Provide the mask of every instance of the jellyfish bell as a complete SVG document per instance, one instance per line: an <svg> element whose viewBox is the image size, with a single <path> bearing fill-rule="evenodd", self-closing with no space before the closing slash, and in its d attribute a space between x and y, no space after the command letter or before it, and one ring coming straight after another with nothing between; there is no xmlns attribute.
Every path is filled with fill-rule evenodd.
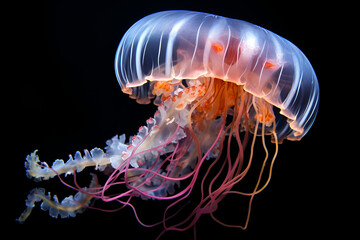
<svg viewBox="0 0 360 240"><path fill-rule="evenodd" d="M284 139L299 140L307 133L315 119L319 103L319 88L315 72L304 54L290 42L267 30L249 23L205 13L186 11L166 11L150 15L138 21L125 33L116 52L115 63L116 76L123 92L141 104L154 103L159 108L128 142L125 135L116 136L106 142L105 152L98 148L84 151L84 157L78 152L66 162L57 159L51 167L38 159L36 151L28 156L25 164L28 176L40 180L45 180L56 176L69 187L79 191L78 201L66 198L61 203L55 198L46 197L43 190L32 191L27 198L27 209L18 220L22 223L30 214L35 202L42 201L53 217L65 217L72 216L89 206L89 202L96 199L108 202L115 202L132 208L139 223L145 226L163 225L164 231L189 229L194 226L201 215L208 214L217 222L225 226L247 228L253 197L264 189L270 180L272 166L278 151L278 146ZM214 214L220 201L229 194L239 194L249 197L248 214L244 224L231 225L219 220ZM173 200L166 208L161 221L155 224L147 225L140 220L131 199L136 196L146 199ZM254 161L254 143L259 136L262 140L265 154L255 189L248 193L234 190L235 185L244 179ZM92 166L101 171L110 166L112 170L105 183L99 183L95 177L88 188L81 188L75 181L72 187L62 179L62 174L74 174ZM200 182L201 197L187 218L177 220L172 210L181 204L195 188L196 181ZM271 157L266 147L265 135L271 135L275 150ZM265 164L271 158L268 179L260 186ZM204 162L211 159L211 163L203 176L200 171ZM119 185L124 185L129 190L113 194ZM250 154L244 154L248 142Z"/></svg>
<svg viewBox="0 0 360 240"><path fill-rule="evenodd" d="M219 79L242 87L245 92L262 99L280 111L277 128L278 139L300 140L310 128L315 118L318 107L319 89L315 73L310 63L305 56L295 45L283 38L265 29L246 22L203 13L183 11L167 11L150 15L135 23L123 37L116 54L115 66L117 78L122 90L140 103L149 103L154 96L152 81L166 81L179 82L179 80Z"/></svg>

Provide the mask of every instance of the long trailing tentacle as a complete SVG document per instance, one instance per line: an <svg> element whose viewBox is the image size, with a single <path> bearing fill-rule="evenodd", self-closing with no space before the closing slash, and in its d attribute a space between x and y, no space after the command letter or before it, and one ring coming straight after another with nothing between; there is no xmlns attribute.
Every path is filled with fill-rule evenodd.
<svg viewBox="0 0 360 240"><path fill-rule="evenodd" d="M255 116L267 116L266 118L260 117L255 117L256 123L254 133L256 133L260 123L261 125L261 131L262 143L265 155L255 188L252 193L247 193L238 191L230 190L224 192L224 195L233 194L241 195L250 197L247 216L244 225L238 225L228 224L221 221L216 218L212 212L210 213L212 218L218 223L224 226L245 229L247 228L249 222L252 204L253 202L254 196L264 190L270 181L272 173L273 166L278 152L278 140L275 129L276 129L276 124L275 119L272 114L272 110L268 108L260 107L256 107L256 104L254 104L257 115ZM271 130L273 140L275 144L275 151L273 154L269 170L269 174L265 184L260 188L259 187L267 161L269 157L269 153L267 149L265 141L266 129L272 127L272 132ZM252 158L254 146L254 142L256 138L256 134L254 134L253 141L251 147L251 158ZM233 183L237 183L240 180L238 176L231 180ZM253 97L253 103L257 100Z"/></svg>

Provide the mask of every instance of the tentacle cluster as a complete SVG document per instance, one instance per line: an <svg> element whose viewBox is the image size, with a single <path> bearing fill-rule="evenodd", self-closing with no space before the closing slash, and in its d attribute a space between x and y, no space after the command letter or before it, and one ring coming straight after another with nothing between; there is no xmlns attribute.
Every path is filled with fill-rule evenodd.
<svg viewBox="0 0 360 240"><path fill-rule="evenodd" d="M27 176L36 180L47 180L56 176L72 174L81 172L84 168L93 166L97 170L103 171L108 165L114 169L113 174L103 188L102 197L99 191L89 191L78 189L79 193L74 197L65 198L60 204L55 196L53 202L49 196L45 196L45 190L36 188L30 192L26 203L28 207L18 221L24 221L30 213L35 202L43 200L42 210L50 210L51 217L64 217L73 216L77 213L94 198L108 199L103 194L112 184L106 185L108 183L117 179L122 174L128 179L120 184L125 184L132 191L131 195L137 195L144 198L163 197L175 193L175 187L179 182L178 177L189 173L196 163L196 154L190 154L196 147L189 132L189 115L191 107L190 103L203 93L201 83L197 81L186 86L175 85L170 93L161 92L157 97L162 97L164 101L159 106L154 116L148 119L145 126L140 127L137 134L129 138L129 142L125 143L126 139L125 135L115 136L106 142L105 152L99 148L95 148L90 151L84 149L84 156L78 151L65 162L60 159L54 161L50 168L46 162L41 162L36 150L26 157L25 165ZM73 211L75 205L80 207ZM216 156L215 150L211 156ZM163 87L168 84L164 82Z"/></svg>
<svg viewBox="0 0 360 240"><path fill-rule="evenodd" d="M97 170L103 171L106 166L111 166L113 171L103 186L82 190L75 181L76 187L71 187L80 192L73 198L65 198L60 204L56 197L51 201L50 196L46 197L44 190L36 189L30 192L27 202L28 207L19 219L25 220L30 213L35 201L43 200L42 209L49 210L52 217L69 217L79 212L93 199L100 199L104 201L117 201L127 205L133 196L139 196L143 198L166 199L182 198L190 193L197 178L201 164L206 159L218 157L222 147L220 142L226 132L224 128L228 109L236 104L223 105L223 98L233 98L227 89L219 85L221 94L210 94L205 92L207 88L216 88L217 79L204 79L181 82L164 82L159 87L172 90L172 92L158 91L157 99L162 98L163 102L159 105L154 117L148 119L145 126L140 127L137 134L129 138L127 143L125 135L115 136L106 142L105 152L99 148L95 148L90 151L84 149L84 157L78 152L66 162L62 160L55 160L51 167L46 163L40 161L36 151L27 157L25 165L28 177L33 177L37 180L47 180L55 176L59 176L61 181L67 185L59 175L80 172L86 167L93 167ZM107 191L111 188L117 188L120 184L125 186L130 190L108 196ZM189 180L180 192L176 193L175 188L185 179ZM204 111L205 107L213 111Z"/></svg>

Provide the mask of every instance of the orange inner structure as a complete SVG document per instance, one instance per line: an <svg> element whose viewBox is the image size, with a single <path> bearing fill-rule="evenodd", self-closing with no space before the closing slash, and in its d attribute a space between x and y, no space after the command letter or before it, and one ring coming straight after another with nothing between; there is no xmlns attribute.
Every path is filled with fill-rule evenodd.
<svg viewBox="0 0 360 240"><path fill-rule="evenodd" d="M207 196L206 197L204 186L205 179L209 176L210 171L218 171L214 167L220 158L221 154L212 162L202 181L202 199L201 204L212 201L215 199L220 200L229 194L236 194L250 197L247 217L244 225L238 225L226 224L215 217L212 210L209 210L211 217L220 224L229 227L234 227L246 229L248 224L253 198L267 186L270 180L274 161L277 155L278 149L278 143L275 128L275 116L273 112L273 106L262 99L251 94L245 91L242 86L216 78L204 78L195 80L188 80L186 87L180 82L173 83L169 81L156 82L154 85L153 95L161 96L162 102L170 98L174 102L180 99L179 108L183 108L186 104L186 98L194 98L191 103L191 109L189 114L188 125L197 147L198 154L198 159L201 159L202 155L199 137L194 130L204 129L207 120L214 120L222 116L225 122L227 115L232 115L232 122L226 126L220 140L220 153L223 149L223 144L226 134L228 134L227 145L227 153L229 157L231 139L232 140L234 136L239 147L237 156L235 160L227 160L228 168L231 169L220 190L209 187ZM242 180L249 170L253 160L255 141L258 135L262 136L262 143L265 155L255 188L252 192L247 193L232 190L233 186ZM270 133L275 144L275 150L272 156L268 177L261 188L260 185L265 166L269 156L265 141L265 135L270 134L268 129L265 133L265 128L271 128ZM244 150L245 146L248 141L248 132L253 132L249 159L244 160ZM181 85L183 92L173 93L175 88ZM256 114L251 116L249 112L252 107ZM241 137L239 133L245 130L245 137ZM197 84L190 83L198 80ZM213 133L219 130L212 129ZM272 67L270 62L267 67Z"/></svg>
<svg viewBox="0 0 360 240"><path fill-rule="evenodd" d="M275 118L272 108L272 105L258 98L257 98L251 102L252 95L246 92L243 87L221 79L215 78L204 78L200 85L195 86L183 87L185 93L196 99L192 102L196 104L195 110L191 117L193 121L196 121L204 118L210 120L216 119L229 109L238 105L242 102L248 107L252 103L256 109L257 108L255 119L265 123L267 125L271 125ZM183 92L179 92L178 94L171 94L175 90L174 85L179 85L179 80L174 84L170 81L159 81L154 83L154 88L152 92L155 95L161 96L161 100L164 101L171 98L174 103L179 98L183 98ZM242 113L247 120L249 117L245 109Z"/></svg>

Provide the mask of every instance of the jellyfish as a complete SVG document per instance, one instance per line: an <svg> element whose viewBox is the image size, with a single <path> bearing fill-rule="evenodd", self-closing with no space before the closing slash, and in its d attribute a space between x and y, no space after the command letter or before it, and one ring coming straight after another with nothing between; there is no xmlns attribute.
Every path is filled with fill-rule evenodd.
<svg viewBox="0 0 360 240"><path fill-rule="evenodd" d="M278 145L285 140L298 141L307 133L315 120L319 104L319 86L314 70L305 55L291 42L265 29L247 22L205 13L188 11L165 11L149 15L136 22L124 35L118 47L115 58L115 72L122 91L141 104L155 103L157 110L136 133L127 140L125 135L117 135L107 141L104 150L97 148L76 153L65 162L59 159L54 161L51 167L45 162L40 161L36 151L27 156L25 163L27 177L40 181L56 177L63 183L77 192L75 196L66 197L60 203L56 196L46 195L43 188L35 188L30 192L26 201L27 208L17 220L22 223L27 219L37 202L41 202L41 209L49 212L51 217L71 218L88 208L94 208L91 202L98 200L120 204L121 208L130 207L140 224L149 227L159 225L164 229L159 236L168 231L183 231L195 226L201 215L208 214L218 223L228 227L247 228L253 198L269 184L273 164L278 152ZM228 223L216 216L216 211L221 201L230 195L242 195L250 200L242 223ZM149 224L142 222L132 201L134 197L159 200L167 204L159 222ZM236 186L245 179L255 161L262 161L255 186L251 191L240 191ZM75 176L84 169L91 167L104 174L105 179L102 183L94 172L89 187L80 187ZM199 192L196 204L186 217L178 216L188 197L195 191ZM264 150L264 160L254 157L254 146L256 141L260 141ZM63 179L67 175L74 175L74 184L69 184ZM269 141L275 146L271 154L267 147ZM268 172L263 180L265 168Z"/></svg>

